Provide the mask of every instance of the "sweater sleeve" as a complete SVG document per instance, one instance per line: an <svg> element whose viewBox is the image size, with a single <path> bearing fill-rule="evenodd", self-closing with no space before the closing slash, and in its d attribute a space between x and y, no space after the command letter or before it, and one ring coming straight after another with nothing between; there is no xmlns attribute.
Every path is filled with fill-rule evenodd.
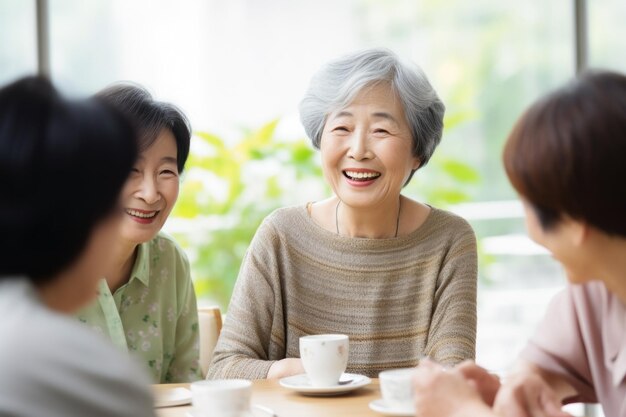
<svg viewBox="0 0 626 417"><path fill-rule="evenodd" d="M432 317L425 352L430 358L444 365L454 365L467 359L474 359L475 355L477 316L477 256L476 239L472 229L464 220L459 219L459 223L454 225L459 231L452 236L452 242L447 251L437 279L437 286L435 290Z"/></svg>
<svg viewBox="0 0 626 417"><path fill-rule="evenodd" d="M282 311L276 247L278 236L267 218L259 228L248 249L237 280L223 327L207 375L207 379L231 378L262 379L266 378L270 368L277 358L272 358L271 339L284 340L284 324L276 322L283 316L277 311Z"/></svg>

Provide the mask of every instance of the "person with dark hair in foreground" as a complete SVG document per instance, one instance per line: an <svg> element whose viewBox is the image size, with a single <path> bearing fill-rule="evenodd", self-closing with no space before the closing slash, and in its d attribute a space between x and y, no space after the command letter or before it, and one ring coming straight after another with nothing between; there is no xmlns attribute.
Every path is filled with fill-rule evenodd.
<svg viewBox="0 0 626 417"><path fill-rule="evenodd" d="M153 416L153 411L148 379L139 366L104 339L78 323L69 315L94 298L99 280L111 263L111 246L117 234L121 219L119 193L136 158L135 131L123 115L100 100L70 101L61 98L48 80L29 76L0 89L0 231L0 384L0 415L21 416Z"/></svg>
<svg viewBox="0 0 626 417"><path fill-rule="evenodd" d="M189 382L200 379L198 317L196 300L187 257L173 239L160 231L168 217L178 197L180 176L189 152L190 140L190 128L184 114L171 104L157 101L142 87L130 84L116 84L100 92L98 96L124 113L138 128L139 156L122 191L123 219L114 247L115 256L109 274L99 283L98 300L78 313L78 318L101 333L106 334L118 347L140 355L155 383Z"/></svg>
<svg viewBox="0 0 626 417"><path fill-rule="evenodd" d="M544 319L523 352L516 372L502 384L483 369L472 363L465 363L453 370L446 370L431 362L421 364L414 376L417 416L562 416L561 404L573 402L601 403L607 417L626 417L626 219L626 194L622 189L626 170L626 75L607 72L590 72L533 105L520 119L510 135L504 151L504 165L510 180L524 203L528 231L531 238L548 249L565 268L570 285L553 299Z"/></svg>

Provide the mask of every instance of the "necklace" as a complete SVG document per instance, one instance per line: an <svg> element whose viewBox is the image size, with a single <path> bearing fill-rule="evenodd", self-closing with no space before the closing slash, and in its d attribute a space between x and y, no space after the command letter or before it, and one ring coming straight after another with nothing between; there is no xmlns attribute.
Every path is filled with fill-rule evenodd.
<svg viewBox="0 0 626 417"><path fill-rule="evenodd" d="M398 234L401 209L401 198L399 201L398 213L397 216L394 238L397 238ZM338 214L339 206L341 202L339 198L335 211L336 229L336 234L339 235L339 229Z"/></svg>

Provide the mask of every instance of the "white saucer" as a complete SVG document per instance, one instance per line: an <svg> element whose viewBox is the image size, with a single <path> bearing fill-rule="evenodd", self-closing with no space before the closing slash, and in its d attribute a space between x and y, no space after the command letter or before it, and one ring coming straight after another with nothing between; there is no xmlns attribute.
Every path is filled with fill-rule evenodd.
<svg viewBox="0 0 626 417"><path fill-rule="evenodd" d="M155 402L154 407L158 408L163 407L169 407L181 405L190 404L192 400L192 395L190 390L182 387L176 388L169 388L167 389L163 388L155 390Z"/></svg>
<svg viewBox="0 0 626 417"><path fill-rule="evenodd" d="M415 411L411 409L404 409L392 408L388 406L382 398L373 401L369 403L369 407L373 410L380 413L391 416L395 416L408 417L415 415Z"/></svg>
<svg viewBox="0 0 626 417"><path fill-rule="evenodd" d="M275 417L276 415L274 412L268 409L264 410L259 409L253 405L250 411L242 413L242 416L249 417ZM201 413L197 414L193 411L187 411L186 417L204 417L212 413Z"/></svg>
<svg viewBox="0 0 626 417"><path fill-rule="evenodd" d="M371 379L363 375L355 374L345 373L341 376L340 381L345 381L352 380L348 383L325 387L313 387L311 384L309 379L306 374L302 374L284 378L279 381L280 385L284 387L306 395L317 396L328 396L337 395L355 390L365 386L371 383Z"/></svg>
<svg viewBox="0 0 626 417"><path fill-rule="evenodd" d="M240 414L240 416L245 417L268 417L268 415L266 414L259 414L255 412L251 411L246 412L248 413L244 412L244 414ZM186 413L186 417L205 417L211 415L211 413L205 413L197 414L193 411L189 411L187 412Z"/></svg>

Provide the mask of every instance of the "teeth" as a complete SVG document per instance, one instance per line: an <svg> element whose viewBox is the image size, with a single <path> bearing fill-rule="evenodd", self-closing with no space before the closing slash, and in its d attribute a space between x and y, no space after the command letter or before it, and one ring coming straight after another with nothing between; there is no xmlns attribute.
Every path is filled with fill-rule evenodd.
<svg viewBox="0 0 626 417"><path fill-rule="evenodd" d="M157 211L156 211L149 213L143 213L135 210L129 209L127 209L126 212L131 215L136 217L143 218L152 218L157 215Z"/></svg>
<svg viewBox="0 0 626 417"><path fill-rule="evenodd" d="M345 171L346 175L347 175L352 178L357 179L365 179L376 178L380 176L381 175L380 173L370 172L361 172Z"/></svg>

